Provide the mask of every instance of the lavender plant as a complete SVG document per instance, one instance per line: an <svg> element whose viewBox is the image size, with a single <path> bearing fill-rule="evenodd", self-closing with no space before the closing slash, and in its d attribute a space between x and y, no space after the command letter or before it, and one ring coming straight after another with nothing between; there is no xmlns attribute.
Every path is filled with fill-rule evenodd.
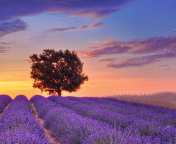
<svg viewBox="0 0 176 144"><path fill-rule="evenodd" d="M75 111L78 114L107 123L110 125L114 126L119 126L124 130L129 127L133 127L137 128L140 132L141 137L145 136L149 136L153 138L159 138L163 143L167 143L171 141L175 144L176 134L175 136L176 132L175 125L176 127L176 121L175 117L176 111L148 105L135 103L131 103L118 101L116 100L108 99L102 100L104 99L96 98L94 102L90 103L90 98L88 102L85 101L87 100L82 100L75 98L67 98L52 96L51 95L48 99L58 104L71 109ZM168 128L172 130L170 131L167 130L167 134L164 134ZM97 102L97 99L99 99L102 103Z"/></svg>
<svg viewBox="0 0 176 144"><path fill-rule="evenodd" d="M19 96L18 96L11 102L9 106L0 119L0 143L9 144L15 143L22 144L49 144L49 142L45 136L43 129L42 129L37 121L36 121L31 112L30 105L28 100L25 96L21 95Z"/></svg>
<svg viewBox="0 0 176 144"><path fill-rule="evenodd" d="M150 121L155 121L159 119L160 117L160 122L162 121L165 125L172 124L176 124L176 110L166 109L162 107L155 106L143 104L138 103L121 101L111 98L81 98L71 97L67 97L67 98L72 100L81 102L85 104L89 104L90 105L95 106L104 110L106 110L122 114L128 115L134 117L134 116L139 118L142 119L150 119ZM139 112L136 112L137 111Z"/></svg>
<svg viewBox="0 0 176 144"><path fill-rule="evenodd" d="M94 120L90 118L84 117L71 110L55 104L47 99L41 96L36 96L31 99L31 100L34 104L37 110L40 117L44 119L45 125L46 128L51 130L54 137L58 138L57 140L61 141L61 143L70 144L110 144L110 143L114 144L119 143L117 144L127 143L131 144L132 143L139 143L144 142L144 143L149 140L149 136L148 138L142 138L140 135L139 131L134 128L130 127L128 127L125 131L120 128L117 130L106 123L100 121ZM152 139L155 141L156 143L156 139Z"/></svg>
<svg viewBox="0 0 176 144"><path fill-rule="evenodd" d="M127 115L113 112L99 108L95 105L94 106L82 103L78 101L69 100L69 99L61 97L59 98L56 96L50 96L48 99L59 104L63 106L71 109L75 111L75 112L84 116L90 117L90 118L104 122L106 122L111 125L114 126L120 127L124 129L125 128L129 125L131 121L134 121L134 118Z"/></svg>
<svg viewBox="0 0 176 144"><path fill-rule="evenodd" d="M2 113L4 109L12 100L8 95L0 95L0 113Z"/></svg>

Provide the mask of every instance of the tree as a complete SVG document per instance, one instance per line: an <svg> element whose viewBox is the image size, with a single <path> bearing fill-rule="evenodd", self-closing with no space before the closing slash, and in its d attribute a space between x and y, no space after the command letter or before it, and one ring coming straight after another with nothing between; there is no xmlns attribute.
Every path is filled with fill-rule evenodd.
<svg viewBox="0 0 176 144"><path fill-rule="evenodd" d="M74 92L78 90L80 87L80 85L84 83L84 81L88 81L88 76L86 76L83 72L83 64L78 57L76 52L74 51L65 50L65 51L59 50L61 51L56 51L52 49L45 49L47 50L43 50L43 53L38 55L37 54L33 54L30 58L32 62L32 67L31 76L34 80L33 88L39 88L42 92L45 91L50 93L48 94L55 94L57 93L60 97L62 91Z"/></svg>

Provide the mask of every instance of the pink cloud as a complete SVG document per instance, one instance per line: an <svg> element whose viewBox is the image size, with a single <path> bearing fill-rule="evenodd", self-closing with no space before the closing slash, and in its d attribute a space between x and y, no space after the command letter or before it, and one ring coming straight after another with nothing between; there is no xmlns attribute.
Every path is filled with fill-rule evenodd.
<svg viewBox="0 0 176 144"><path fill-rule="evenodd" d="M78 27L78 29L83 30L83 29L87 29L88 27L85 25L80 25L82 26Z"/></svg>
<svg viewBox="0 0 176 144"><path fill-rule="evenodd" d="M111 55L123 53L127 53L132 47L128 45L124 45L120 42L117 42L113 40L104 40L106 41L102 41L102 43L100 45L96 46L91 46L85 49L89 50L94 49L96 50L88 51L85 50L83 55L87 58L95 58L100 57L106 55Z"/></svg>
<svg viewBox="0 0 176 144"><path fill-rule="evenodd" d="M74 27L62 28L55 28L47 30L43 33L47 34L55 33L62 32L69 32L67 31L78 30L76 29L81 30L83 30L91 28L98 28L102 26L103 24L99 22L100 23L95 23L89 26L89 27L85 25L82 25L78 27Z"/></svg>
<svg viewBox="0 0 176 144"><path fill-rule="evenodd" d="M157 61L161 61L165 59L175 58L176 56L176 35L172 35L174 36L162 37L156 37L144 39L136 39L128 41L121 41L109 40L99 41L99 45L97 45L91 46L82 51L82 56L83 54L85 58L101 58L97 61L99 62L108 62L108 64L104 66L109 67L111 67L118 68L136 66L136 67L145 65L153 63ZM133 56L134 58L127 59L127 58L123 59L120 61L116 62L120 55L124 54ZM108 56L111 58L104 59L100 57ZM116 56L116 58L113 57Z"/></svg>
<svg viewBox="0 0 176 144"><path fill-rule="evenodd" d="M120 10L115 8L115 9L108 8L110 9L104 9L92 11L86 11L79 13L74 14L71 16L78 16L76 17L84 16L96 18L104 18L109 15L118 11Z"/></svg>
<svg viewBox="0 0 176 144"><path fill-rule="evenodd" d="M91 23L90 28L99 28L103 26L103 24L99 22L93 24L92 25Z"/></svg>

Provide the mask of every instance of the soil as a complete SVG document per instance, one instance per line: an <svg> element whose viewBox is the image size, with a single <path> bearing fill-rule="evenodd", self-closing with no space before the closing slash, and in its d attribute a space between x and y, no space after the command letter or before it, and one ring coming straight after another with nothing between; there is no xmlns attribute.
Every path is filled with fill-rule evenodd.
<svg viewBox="0 0 176 144"><path fill-rule="evenodd" d="M33 103L31 101L30 105L31 103L31 110L34 116L39 123L40 125L43 129L45 133L45 137L47 137L50 143L55 144L60 144L60 142L56 141L55 138L54 138L49 134L52 132L44 127L44 120L38 117L38 114L35 107Z"/></svg>
<svg viewBox="0 0 176 144"><path fill-rule="evenodd" d="M10 103L4 108L3 113L0 113L0 118L2 116L5 111L6 111L10 104Z"/></svg>

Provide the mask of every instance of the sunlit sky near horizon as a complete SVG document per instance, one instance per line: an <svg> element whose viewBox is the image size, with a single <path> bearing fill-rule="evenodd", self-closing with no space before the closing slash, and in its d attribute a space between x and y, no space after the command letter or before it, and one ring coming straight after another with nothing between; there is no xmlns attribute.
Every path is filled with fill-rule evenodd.
<svg viewBox="0 0 176 144"><path fill-rule="evenodd" d="M79 91L71 93L63 92L63 96L109 96L119 94L139 94L160 92L169 91L176 92L176 17L175 0L84 0L25 0L0 0L0 94L7 94L13 97L20 94L24 94L29 98L37 94L41 94L47 97L47 93L41 93L41 91L32 87L33 81L30 77L31 65L29 62L29 56L35 53L40 54L45 49L65 50L66 49L77 51L80 58L84 63L84 73L89 76L89 81L84 83Z"/></svg>

